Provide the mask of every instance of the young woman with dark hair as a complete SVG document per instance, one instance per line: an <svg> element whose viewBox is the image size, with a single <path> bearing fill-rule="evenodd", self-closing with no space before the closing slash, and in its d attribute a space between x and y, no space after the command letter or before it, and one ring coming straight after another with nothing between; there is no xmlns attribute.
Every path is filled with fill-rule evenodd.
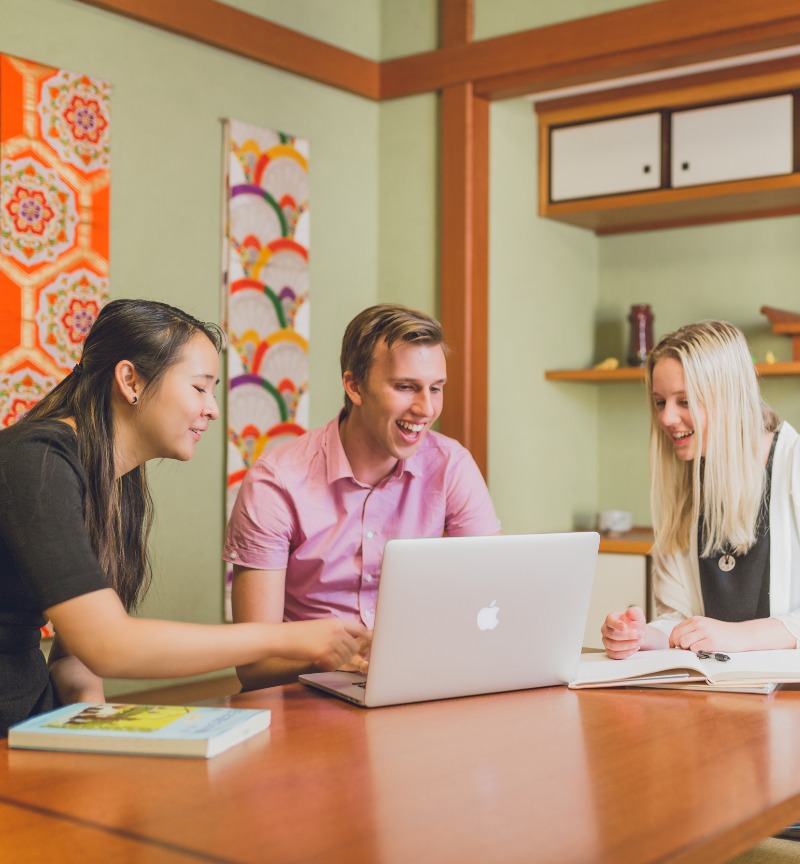
<svg viewBox="0 0 800 864"><path fill-rule="evenodd" d="M203 433L219 413L214 395L223 338L220 330L166 304L141 300L116 300L104 307L87 337L80 362L67 377L15 425L0 432L0 648L0 735L13 723L65 701L103 701L102 677L139 678L182 677L225 668L271 656L310 661L320 668L336 669L364 649L367 635L362 626L334 618L288 624L201 625L130 617L151 581L147 542L153 514L144 463L153 458L190 459ZM39 646L39 628L50 618L57 633L48 668Z"/></svg>

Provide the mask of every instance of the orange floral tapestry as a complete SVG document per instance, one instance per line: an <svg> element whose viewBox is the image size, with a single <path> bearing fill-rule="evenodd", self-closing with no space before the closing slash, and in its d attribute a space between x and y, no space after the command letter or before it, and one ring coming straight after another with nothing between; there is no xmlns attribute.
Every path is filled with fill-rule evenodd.
<svg viewBox="0 0 800 864"><path fill-rule="evenodd" d="M67 374L79 359L83 340L108 295L110 154L109 146L110 86L97 79L0 54L0 428L12 424Z"/></svg>

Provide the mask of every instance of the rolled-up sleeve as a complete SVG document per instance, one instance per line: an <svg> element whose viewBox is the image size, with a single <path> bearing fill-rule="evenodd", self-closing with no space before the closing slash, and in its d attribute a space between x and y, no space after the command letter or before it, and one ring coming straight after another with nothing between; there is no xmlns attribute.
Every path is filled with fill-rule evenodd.
<svg viewBox="0 0 800 864"><path fill-rule="evenodd" d="M267 570L287 568L292 538L296 530L295 505L273 467L264 460L258 460L249 470L242 483L227 526L223 557L228 563L255 569Z"/></svg>

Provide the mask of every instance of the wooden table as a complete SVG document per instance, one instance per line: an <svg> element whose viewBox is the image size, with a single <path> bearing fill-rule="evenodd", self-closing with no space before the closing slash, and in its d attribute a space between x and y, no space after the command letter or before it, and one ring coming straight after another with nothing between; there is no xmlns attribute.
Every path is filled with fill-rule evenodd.
<svg viewBox="0 0 800 864"><path fill-rule="evenodd" d="M722 862L800 818L800 690L778 690L770 696L631 690L570 691L561 687L366 711L294 685L213 700L215 704L272 709L272 729L209 761L10 750L0 743L0 857L15 862L33 861L41 839L55 832L63 839L57 861L102 860L77 851L105 839L104 861L326 862L525 862L571 864L582 862Z"/></svg>

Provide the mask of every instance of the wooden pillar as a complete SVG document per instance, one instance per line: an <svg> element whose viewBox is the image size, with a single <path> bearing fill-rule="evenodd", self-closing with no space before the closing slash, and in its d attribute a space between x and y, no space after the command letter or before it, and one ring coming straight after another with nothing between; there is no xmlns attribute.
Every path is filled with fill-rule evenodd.
<svg viewBox="0 0 800 864"><path fill-rule="evenodd" d="M440 316L451 352L448 358L448 382L440 427L443 433L457 439L468 447L485 477L487 473L488 377L488 211L489 102L475 96L471 82L449 86L441 91L440 126ZM464 44L472 40L473 0L440 0L442 47Z"/></svg>

